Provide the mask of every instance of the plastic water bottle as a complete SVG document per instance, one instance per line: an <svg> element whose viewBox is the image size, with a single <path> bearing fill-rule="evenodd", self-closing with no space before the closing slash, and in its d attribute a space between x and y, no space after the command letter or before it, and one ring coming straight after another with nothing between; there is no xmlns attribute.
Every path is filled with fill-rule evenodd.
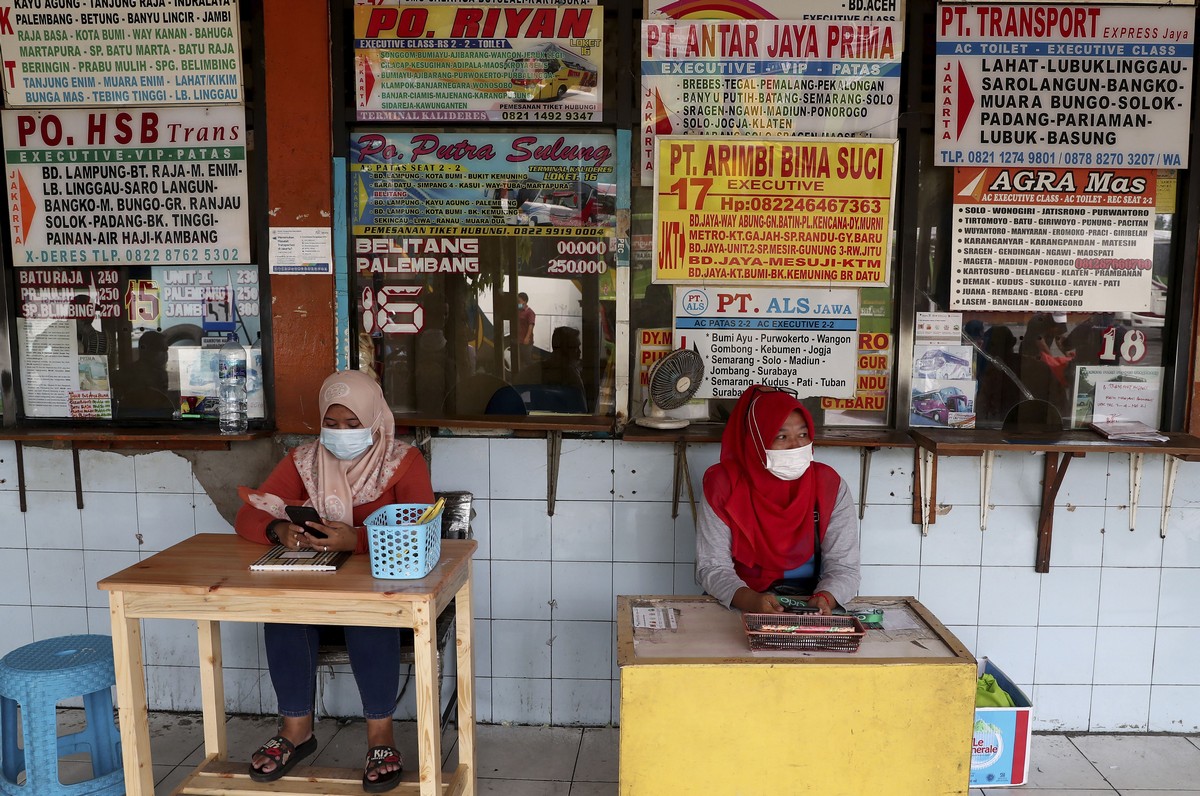
<svg viewBox="0 0 1200 796"><path fill-rule="evenodd" d="M228 342L218 351L219 401L219 429L221 434L244 434L248 428L246 381L247 359L245 350L235 335L230 335Z"/></svg>

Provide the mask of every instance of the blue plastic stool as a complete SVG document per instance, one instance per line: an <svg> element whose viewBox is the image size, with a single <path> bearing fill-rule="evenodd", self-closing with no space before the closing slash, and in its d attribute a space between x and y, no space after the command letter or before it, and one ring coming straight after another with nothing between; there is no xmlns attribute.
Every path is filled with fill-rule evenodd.
<svg viewBox="0 0 1200 796"><path fill-rule="evenodd" d="M119 734L113 721L112 689L115 679L111 637L99 635L75 635L49 639L24 646L0 658L0 793L10 796L114 796L125 793ZM63 700L83 696L87 726L79 732L59 737L57 731L56 705ZM94 778L68 786L59 781L59 756L85 752L90 754ZM18 749L17 708L21 708L24 749ZM25 783L18 786L17 779L22 769L25 773Z"/></svg>

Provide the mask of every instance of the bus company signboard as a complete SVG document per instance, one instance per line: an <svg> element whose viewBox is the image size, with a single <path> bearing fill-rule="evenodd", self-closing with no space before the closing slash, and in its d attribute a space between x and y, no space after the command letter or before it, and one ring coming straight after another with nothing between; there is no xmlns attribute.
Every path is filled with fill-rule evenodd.
<svg viewBox="0 0 1200 796"><path fill-rule="evenodd" d="M1188 168L1195 6L1004 5L943 3L938 8L936 58L935 165L948 166L1159 168Z"/></svg>

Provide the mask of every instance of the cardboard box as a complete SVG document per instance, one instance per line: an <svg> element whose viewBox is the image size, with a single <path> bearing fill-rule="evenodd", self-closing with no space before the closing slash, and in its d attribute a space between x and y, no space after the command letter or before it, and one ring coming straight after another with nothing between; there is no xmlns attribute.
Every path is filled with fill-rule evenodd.
<svg viewBox="0 0 1200 796"><path fill-rule="evenodd" d="M1012 697L1015 708L976 707L970 771L970 786L986 788L1023 785L1027 780L1031 731L1031 700L1001 670L985 657L978 661L978 675L991 674L999 686Z"/></svg>

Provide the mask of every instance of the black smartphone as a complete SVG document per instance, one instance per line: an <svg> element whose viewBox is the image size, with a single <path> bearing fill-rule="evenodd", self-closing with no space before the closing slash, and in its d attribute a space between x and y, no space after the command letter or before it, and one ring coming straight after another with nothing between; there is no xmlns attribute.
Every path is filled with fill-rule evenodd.
<svg viewBox="0 0 1200 796"><path fill-rule="evenodd" d="M284 507L291 522L305 529L308 534L316 538L326 538L327 534L317 528L305 524L309 522L324 523L316 509L310 506L289 506Z"/></svg>

